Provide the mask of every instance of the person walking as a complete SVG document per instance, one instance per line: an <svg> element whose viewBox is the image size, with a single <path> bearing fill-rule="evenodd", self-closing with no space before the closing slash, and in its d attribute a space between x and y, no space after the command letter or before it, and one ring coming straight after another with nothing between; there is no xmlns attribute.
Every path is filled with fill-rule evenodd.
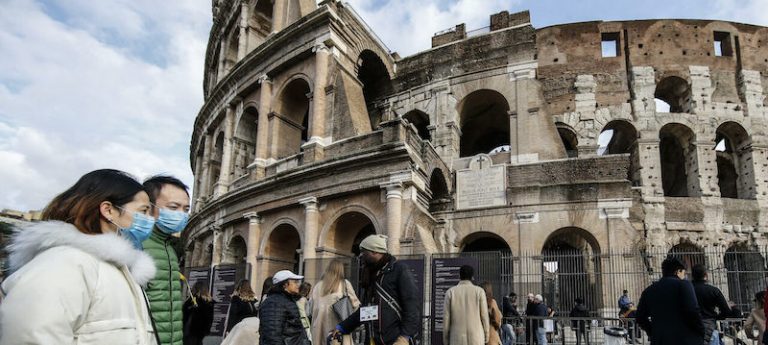
<svg viewBox="0 0 768 345"><path fill-rule="evenodd" d="M260 311L260 336L259 341L260 345L311 345L310 325L303 322L301 310L296 302L301 298L299 291L301 282L304 277L287 270L283 270L276 273L273 277L273 285L263 302Z"/></svg>
<svg viewBox="0 0 768 345"><path fill-rule="evenodd" d="M156 270L151 258L141 250L141 242L151 233L154 221L150 213L149 197L139 182L124 172L110 169L103 169L86 173L71 187L54 198L42 212L42 221L28 225L14 232L7 247L10 275L1 283L5 297L0 307L0 345L32 344L143 345L158 344L142 287L155 275Z"/></svg>
<svg viewBox="0 0 768 345"><path fill-rule="evenodd" d="M574 306L570 312L568 317L575 318L579 318L576 320L571 320L571 326L576 334L576 345L581 345L581 339L583 338L586 345L589 345L589 334L587 331L587 325L588 321L583 319L589 317L589 313L586 307L582 298L578 297L574 301Z"/></svg>
<svg viewBox="0 0 768 345"><path fill-rule="evenodd" d="M197 282L191 290L191 294L182 307L183 315L184 345L202 345L203 338L209 334L213 319L213 302L208 288L204 282Z"/></svg>
<svg viewBox="0 0 768 345"><path fill-rule="evenodd" d="M445 293L443 325L443 345L483 345L489 343L489 311L485 291L472 283L474 268L468 265L462 265L459 270L459 276L460 280L458 284L448 289Z"/></svg>
<svg viewBox="0 0 768 345"><path fill-rule="evenodd" d="M395 257L389 254L387 250L387 235L369 235L360 244L361 252L360 256L364 265L360 284L363 291L361 307L345 320L340 323L330 335L347 334L352 332L364 323L366 327L366 344L372 343L378 345L404 345L409 344L421 329L420 305L416 286L407 266L397 261ZM361 315L366 317L361 321Z"/></svg>
<svg viewBox="0 0 768 345"><path fill-rule="evenodd" d="M489 316L489 328L488 345L501 345L500 331L502 319L502 314L494 297L492 285L489 281L485 281L480 285L485 293Z"/></svg>
<svg viewBox="0 0 768 345"><path fill-rule="evenodd" d="M230 332L233 328L233 327L246 318L258 316L259 302L251 288L249 280L245 279L241 279L237 284L231 296L227 319L226 332Z"/></svg>
<svg viewBox="0 0 768 345"><path fill-rule="evenodd" d="M756 340L758 344L762 344L766 326L766 317L764 309L765 291L762 291L755 294L755 308L752 309L744 324L744 329L747 337L750 339Z"/></svg>
<svg viewBox="0 0 768 345"><path fill-rule="evenodd" d="M536 336L536 340L538 344L543 345L547 345L547 331L544 325L544 318L548 317L549 312L545 303L542 295L538 294L534 296L534 301L533 316L538 317L534 320L532 328L535 332Z"/></svg>
<svg viewBox="0 0 768 345"><path fill-rule="evenodd" d="M530 317L534 317L536 312L536 303L534 302L535 296L533 293L528 293L526 303L525 316L526 314L525 323L525 339L528 344L537 344L536 327L537 321Z"/></svg>
<svg viewBox="0 0 768 345"><path fill-rule="evenodd" d="M519 327L520 319L520 314L517 308L517 296L514 292L510 292L509 295L504 297L502 303L503 323L501 329L501 337L503 345L509 345L514 344L517 340L517 336L516 331Z"/></svg>
<svg viewBox="0 0 768 345"><path fill-rule="evenodd" d="M693 286L702 319L705 329L704 340L704 344L720 345L720 336L717 325L717 320L724 320L731 312L727 302L721 291L717 288L711 285L707 284L708 276L706 265L698 264L692 267Z"/></svg>
<svg viewBox="0 0 768 345"><path fill-rule="evenodd" d="M312 317L312 326L313 344L325 344L325 336L335 329L336 324L342 321L333 309L333 305L346 297L354 310L360 307L360 302L351 283L345 279L344 266L343 262L338 259L334 259L328 266L322 276L321 281L317 283L311 293L312 309L311 313ZM343 335L341 345L352 345L353 341L351 335Z"/></svg>
<svg viewBox="0 0 768 345"><path fill-rule="evenodd" d="M174 248L174 244L177 238L173 234L178 234L186 227L190 205L190 198L187 186L174 176L158 175L145 180L143 185L149 196L152 207L152 214L157 220L153 229L151 236L142 243L143 250L152 257L157 268L156 276L150 281L146 289L146 294L149 300L154 323L157 329L159 338L163 345L183 345L183 315L182 311L183 303L178 256Z"/></svg>
<svg viewBox="0 0 768 345"><path fill-rule="evenodd" d="M685 267L681 261L674 257L667 257L662 264L662 278L645 289L642 293L638 304L636 316L638 325L647 333L652 344L701 345L704 341L705 330L692 284L685 279Z"/></svg>

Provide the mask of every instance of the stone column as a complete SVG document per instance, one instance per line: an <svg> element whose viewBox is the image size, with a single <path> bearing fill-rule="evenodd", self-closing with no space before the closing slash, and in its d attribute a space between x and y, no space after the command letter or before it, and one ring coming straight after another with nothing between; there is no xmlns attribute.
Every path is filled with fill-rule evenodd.
<svg viewBox="0 0 768 345"><path fill-rule="evenodd" d="M316 197L306 197L297 201L305 207L305 218L304 241L302 245L303 258L304 260L316 258L316 253L317 239L319 232L319 216L318 201Z"/></svg>
<svg viewBox="0 0 768 345"><path fill-rule="evenodd" d="M310 131L310 142L317 142L326 145L325 121L326 109L326 94L325 90L327 83L328 65L329 49L323 44L318 44L312 49L315 53L315 77L313 94L314 106L312 114L312 127Z"/></svg>
<svg viewBox="0 0 768 345"><path fill-rule="evenodd" d="M268 141L269 132L270 128L268 118L272 96L272 81L266 74L259 78L260 87L260 99L258 119L257 133L256 152L254 162L249 168L253 168L256 178L263 178L265 175L265 168L268 163L269 156Z"/></svg>
<svg viewBox="0 0 768 345"><path fill-rule="evenodd" d="M764 116L763 98L764 98L760 71L748 70L741 70L739 73L738 84L740 93L745 104L745 115L752 117L760 117Z"/></svg>
<svg viewBox="0 0 768 345"><path fill-rule="evenodd" d="M248 2L244 1L241 5L239 28L238 52L237 59L238 61L242 60L248 52L248 19L249 15L248 6Z"/></svg>
<svg viewBox="0 0 768 345"><path fill-rule="evenodd" d="M227 51L226 50L227 40L225 37L222 42L221 41L219 56L218 63L217 82L222 80L227 72L225 68L226 55Z"/></svg>
<svg viewBox="0 0 768 345"><path fill-rule="evenodd" d="M233 138L235 111L234 106L230 105L227 110L224 122L224 133L223 154L220 171L219 178L214 192L214 196L217 197L224 194L228 191L232 169ZM238 110L243 107L237 106Z"/></svg>
<svg viewBox="0 0 768 345"><path fill-rule="evenodd" d="M701 191L700 197L720 197L720 193L718 181L718 172L716 151L712 149L712 142L710 141L700 140L695 143L696 150L697 164L696 171L698 171L698 186ZM692 173L688 171L689 175Z"/></svg>
<svg viewBox="0 0 768 345"><path fill-rule="evenodd" d="M200 192L196 194L198 195L196 210L200 210L203 205L203 201L207 198L210 193L210 181L211 177L210 175L211 171L210 166L210 158L212 150L213 144L213 134L209 132L205 134L205 138L202 168L202 175L200 185L201 185Z"/></svg>
<svg viewBox="0 0 768 345"><path fill-rule="evenodd" d="M651 117L655 116L656 109L654 97L655 89L655 72L653 67L645 66L640 66L636 67L632 67L630 78L630 87L634 98L631 100L632 110L635 119L642 117Z"/></svg>
<svg viewBox="0 0 768 345"><path fill-rule="evenodd" d="M244 218L248 219L249 223L247 248L246 261L250 266L250 275L249 279L254 289L259 285L261 271L258 270L258 265L257 258L261 236L261 226L262 218L255 212L249 212L242 215Z"/></svg>
<svg viewBox="0 0 768 345"><path fill-rule="evenodd" d="M284 28L286 19L287 0L274 0L273 5L273 14L272 33L276 33L280 31Z"/></svg>
<svg viewBox="0 0 768 345"><path fill-rule="evenodd" d="M219 225L213 225L213 240L212 245L213 243L212 258L211 267L217 266L221 263L221 259L223 251L223 238L224 233Z"/></svg>
<svg viewBox="0 0 768 345"><path fill-rule="evenodd" d="M711 80L710 71L708 66L689 66L690 77L691 81L691 109L687 112L699 114L708 112L707 108L711 106L712 101L711 98L714 91Z"/></svg>
<svg viewBox="0 0 768 345"><path fill-rule="evenodd" d="M200 240L193 240L194 242L194 246L193 251L191 256L188 260L190 267L197 267L199 264L200 259L203 253L204 246L204 242Z"/></svg>
<svg viewBox="0 0 768 345"><path fill-rule="evenodd" d="M388 240L388 249L390 254L397 255L400 253L400 241L402 233L402 215L403 191L404 187L401 182L388 182L380 184L380 187L386 190L386 225Z"/></svg>

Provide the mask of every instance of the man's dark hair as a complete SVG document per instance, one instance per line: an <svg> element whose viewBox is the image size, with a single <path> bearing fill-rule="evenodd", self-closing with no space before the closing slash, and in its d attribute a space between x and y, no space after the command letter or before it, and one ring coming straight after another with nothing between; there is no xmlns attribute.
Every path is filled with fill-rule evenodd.
<svg viewBox="0 0 768 345"><path fill-rule="evenodd" d="M623 290L623 294L628 294L628 290Z"/></svg>
<svg viewBox="0 0 768 345"><path fill-rule="evenodd" d="M578 297L576 298L575 298L574 302L577 304L583 304L584 302L584 300L582 298Z"/></svg>
<svg viewBox="0 0 768 345"><path fill-rule="evenodd" d="M461 280L471 280L473 277L474 273L474 269L472 266L468 265L464 265L460 267L459 272L459 276Z"/></svg>
<svg viewBox="0 0 768 345"><path fill-rule="evenodd" d="M705 280L705 277L707 273L707 267L703 264L697 264L692 267L692 277L694 281L701 281Z"/></svg>
<svg viewBox="0 0 768 345"><path fill-rule="evenodd" d="M151 177L150 177L143 182L144 189L148 193L151 203L155 203L158 197L163 186L169 184L177 187L185 191L189 197L188 185L186 185L180 180L172 176L166 175L156 175Z"/></svg>
<svg viewBox="0 0 768 345"><path fill-rule="evenodd" d="M511 297L515 297L518 295L514 292L510 292L508 296Z"/></svg>
<svg viewBox="0 0 768 345"><path fill-rule="evenodd" d="M675 275L678 270L685 269L684 265L678 257L668 256L662 263L662 272L663 276L670 276Z"/></svg>

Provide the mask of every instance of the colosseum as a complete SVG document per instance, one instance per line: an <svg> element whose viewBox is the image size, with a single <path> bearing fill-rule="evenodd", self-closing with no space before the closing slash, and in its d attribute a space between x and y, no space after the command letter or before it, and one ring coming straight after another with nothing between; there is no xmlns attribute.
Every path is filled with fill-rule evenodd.
<svg viewBox="0 0 768 345"><path fill-rule="evenodd" d="M610 312L623 288L637 299L642 288L659 275L660 260L668 253L678 253L689 265L703 261L710 269L715 283L746 310L754 292L763 289L768 226L768 143L765 108L768 91L768 28L716 20L668 20L596 21L533 28L528 12L490 14L488 27L468 32L463 23L432 36L432 48L404 58L390 51L349 5L335 0L213 0L213 22L206 54L204 85L205 102L195 120L189 153L194 176L193 215L183 237L186 269L240 264L258 292L261 280L281 269L292 269L315 281L330 258L345 258L353 262L361 238L376 233L389 235L388 249L400 258L426 257L425 271L430 274L429 258L473 256L482 260L481 275L493 280L500 292L543 292L559 306L570 308L575 288L587 295L591 310Z"/></svg>

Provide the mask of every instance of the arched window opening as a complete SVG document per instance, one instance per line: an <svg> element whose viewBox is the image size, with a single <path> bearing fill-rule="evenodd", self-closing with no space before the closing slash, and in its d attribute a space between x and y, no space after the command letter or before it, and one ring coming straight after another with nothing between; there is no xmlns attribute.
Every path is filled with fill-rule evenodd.
<svg viewBox="0 0 768 345"><path fill-rule="evenodd" d="M430 125L429 116L425 113L418 110L414 110L409 112L401 117L408 122L416 127L418 133L420 138L424 140L431 140L431 135L428 126Z"/></svg>
<svg viewBox="0 0 768 345"><path fill-rule="evenodd" d="M498 300L502 300L503 295L512 290L514 273L513 268L513 257L511 249L505 240L500 236L494 233L482 231L470 233L462 242L461 251L460 256L476 259L479 267L476 267L474 280L478 282L487 281L491 281L494 297Z"/></svg>
<svg viewBox="0 0 768 345"><path fill-rule="evenodd" d="M547 240L542 249L542 269L543 295L549 303L556 310L568 310L573 304L576 298L582 298L590 310L597 310L602 307L601 276L600 247L595 238L587 231L573 226L555 231Z"/></svg>
<svg viewBox="0 0 768 345"><path fill-rule="evenodd" d="M385 65L380 57L375 53L369 50L364 50L359 56L357 61L358 71L357 76L363 86L363 94L365 102L369 115L371 126L374 131L382 120L381 112L375 106L376 101L390 94L393 89L390 75Z"/></svg>
<svg viewBox="0 0 768 345"><path fill-rule="evenodd" d="M204 196L203 186L202 182L204 173L203 169L205 156L204 158L205 139L203 138L200 143L199 147L196 153L195 161L194 182L193 191L197 199ZM197 203L197 200L192 200L193 203ZM194 210L197 210L196 205Z"/></svg>
<svg viewBox="0 0 768 345"><path fill-rule="evenodd" d="M563 123L558 122L556 125L557 129L567 156L567 157L572 158L578 156L578 138L576 132L569 126Z"/></svg>
<svg viewBox="0 0 768 345"><path fill-rule="evenodd" d="M271 0L255 0L250 11L251 15L248 21L249 28L248 33L248 45L250 51L263 43L272 30L273 16L273 5Z"/></svg>
<svg viewBox="0 0 768 345"><path fill-rule="evenodd" d="M668 112L677 113L687 113L691 111L691 90L687 82L682 78L674 76L663 78L656 86L654 97L657 99L665 103L669 106ZM662 112L658 108L656 112Z"/></svg>
<svg viewBox="0 0 768 345"><path fill-rule="evenodd" d="M745 129L737 123L733 122L727 122L720 125L716 132L715 147L718 171L718 182L721 197L727 198L750 199L755 199L755 188L754 171L752 160L751 140Z"/></svg>
<svg viewBox="0 0 768 345"><path fill-rule="evenodd" d="M353 211L344 214L335 220L328 232L326 240L327 245L339 253L356 256L360 254L359 244L366 237L370 235L376 234L375 228L372 221L363 213Z"/></svg>
<svg viewBox="0 0 768 345"><path fill-rule="evenodd" d="M234 168L233 173L236 178L242 176L247 175L248 171L247 167L253 162L256 152L256 148L258 125L258 112L255 107L250 106L245 108L241 117L236 127L234 139Z"/></svg>
<svg viewBox="0 0 768 345"><path fill-rule="evenodd" d="M764 282L763 273L765 266L765 260L757 250L742 243L729 247L724 256L724 264L727 271L727 279L729 299L734 301L742 310L748 310L756 293L764 290Z"/></svg>
<svg viewBox="0 0 768 345"><path fill-rule="evenodd" d="M225 60L225 69L228 73L232 68L238 61L239 40L240 34L239 28L237 25L233 25L232 30L227 41Z"/></svg>
<svg viewBox="0 0 768 345"><path fill-rule="evenodd" d="M637 140L638 136L637 131L631 123L621 120L616 120L608 123L601 133L598 139L598 155L629 154L630 162L627 179L632 182L632 186L639 186L641 181L640 176L638 148Z"/></svg>
<svg viewBox="0 0 768 345"><path fill-rule="evenodd" d="M686 242L682 242L674 246L669 250L668 255L675 257L681 260L685 266L686 271L686 275L690 277L692 267L698 264L707 265L706 257L701 247L694 244Z"/></svg>
<svg viewBox="0 0 768 345"><path fill-rule="evenodd" d="M219 180L223 155L224 137L224 133L220 132L216 138L214 148L214 152L210 159L209 166L210 171L209 192L213 192L216 184Z"/></svg>
<svg viewBox="0 0 768 345"><path fill-rule="evenodd" d="M496 91L490 90L479 90L469 94L460 102L458 107L460 115L461 127L460 152L461 157L473 156L482 153L488 153L501 146L510 146L509 117L509 105L505 97Z"/></svg>
<svg viewBox="0 0 768 345"><path fill-rule="evenodd" d="M452 200L448 189L448 185L443 175L443 172L439 169L434 169L430 177L429 188L431 195L429 208L430 212L433 212L445 210Z"/></svg>
<svg viewBox="0 0 768 345"><path fill-rule="evenodd" d="M240 236L235 236L230 242L224 253L224 256L222 262L224 264L240 264L246 262L247 246L245 240Z"/></svg>
<svg viewBox="0 0 768 345"><path fill-rule="evenodd" d="M299 272L300 264L300 257L298 252L301 247L300 237L297 229L291 225L286 224L279 225L270 233L265 251L266 257L269 263L269 272L272 273L282 270L290 270L294 272Z"/></svg>
<svg viewBox="0 0 768 345"><path fill-rule="evenodd" d="M283 90L279 98L274 117L271 121L278 121L276 133L271 134L276 136L277 150L277 158L284 158L299 153L303 144L308 141L309 102L310 86L304 79L293 79Z"/></svg>
<svg viewBox="0 0 768 345"><path fill-rule="evenodd" d="M662 127L660 131L660 146L662 185L665 196L676 197L683 197L698 196L700 192L698 181L698 164L696 150L694 133L691 129L681 124L671 123Z"/></svg>

